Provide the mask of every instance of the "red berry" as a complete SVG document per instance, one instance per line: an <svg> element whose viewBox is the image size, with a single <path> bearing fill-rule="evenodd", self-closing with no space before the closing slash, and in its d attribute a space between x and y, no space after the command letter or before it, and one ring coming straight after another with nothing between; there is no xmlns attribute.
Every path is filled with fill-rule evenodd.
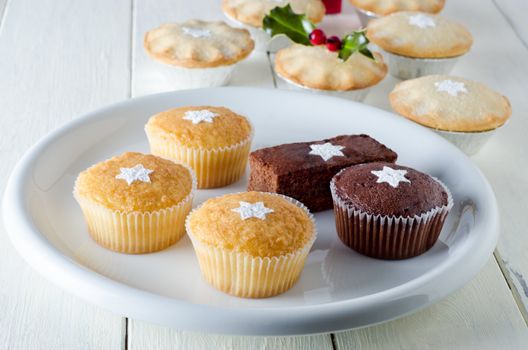
<svg viewBox="0 0 528 350"><path fill-rule="evenodd" d="M333 52L337 51L341 49L341 40L336 36L332 36L328 38L326 42L326 46L328 50Z"/></svg>
<svg viewBox="0 0 528 350"><path fill-rule="evenodd" d="M326 37L323 30L319 29L314 29L309 35L309 39L312 45L322 45L326 43Z"/></svg>

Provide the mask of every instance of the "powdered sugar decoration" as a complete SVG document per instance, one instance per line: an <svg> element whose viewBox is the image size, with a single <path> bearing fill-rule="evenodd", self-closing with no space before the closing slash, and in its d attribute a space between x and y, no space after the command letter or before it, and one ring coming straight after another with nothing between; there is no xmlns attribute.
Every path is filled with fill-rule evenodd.
<svg viewBox="0 0 528 350"><path fill-rule="evenodd" d="M418 27L422 29L425 29L429 27L433 27L437 26L433 18L429 16L422 14L418 14L409 17L409 24Z"/></svg>
<svg viewBox="0 0 528 350"><path fill-rule="evenodd" d="M218 114L210 111L208 110L194 110L190 111L186 111L182 119L191 121L194 124L198 124L202 122L213 123L213 119L218 116Z"/></svg>
<svg viewBox="0 0 528 350"><path fill-rule="evenodd" d="M341 150L345 148L344 146L337 145L333 145L330 143L326 143L322 144L318 144L310 145L311 150L308 154L320 156L324 161L328 161L330 159L335 156L344 156L344 155Z"/></svg>
<svg viewBox="0 0 528 350"><path fill-rule="evenodd" d="M466 93L468 92L463 82L459 82L450 80L442 80L444 81L434 83L435 87L437 87L437 91L440 92L446 92L450 95L456 97L460 93Z"/></svg>
<svg viewBox="0 0 528 350"><path fill-rule="evenodd" d="M242 220L245 220L251 218L257 218L262 220L266 220L266 215L274 212L274 210L266 207L263 202L250 203L243 201L239 201L240 207L232 209L232 211L239 213Z"/></svg>
<svg viewBox="0 0 528 350"><path fill-rule="evenodd" d="M149 183L151 182L149 175L154 172L152 171L154 170L146 169L142 164L138 164L131 168L120 168L120 173L114 177L117 179L125 180L129 186L134 182L139 181Z"/></svg>
<svg viewBox="0 0 528 350"><path fill-rule="evenodd" d="M398 187L400 182L404 182L411 183L411 181L405 177L407 170L399 170L384 166L381 171L372 171L370 172L378 177L376 183L388 183L391 187L396 188Z"/></svg>
<svg viewBox="0 0 528 350"><path fill-rule="evenodd" d="M195 38L199 38L210 37L211 35L211 31L206 29L194 28L186 27L182 27L184 34L191 36Z"/></svg>

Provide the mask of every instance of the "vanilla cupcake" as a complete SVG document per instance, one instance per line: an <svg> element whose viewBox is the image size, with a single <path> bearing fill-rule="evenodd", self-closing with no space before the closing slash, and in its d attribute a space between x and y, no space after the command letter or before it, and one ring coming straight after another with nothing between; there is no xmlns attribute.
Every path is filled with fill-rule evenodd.
<svg viewBox="0 0 528 350"><path fill-rule="evenodd" d="M195 250L202 274L206 281L219 290L232 295L251 298L259 298L268 297L282 293L291 288L299 278L307 256L316 237L316 230L312 215L308 211L306 207L296 200L281 195L262 192L243 192L210 199L190 214L186 222L186 228Z"/></svg>
<svg viewBox="0 0 528 350"><path fill-rule="evenodd" d="M191 106L172 109L158 114L150 118L145 127L151 150L153 154L178 162L182 162L194 169L198 182L198 188L212 188L226 186L240 179L245 172L253 134L253 129L248 119L223 107L201 106Z"/></svg>
<svg viewBox="0 0 528 350"><path fill-rule="evenodd" d="M144 47L148 55L159 63L158 67L175 88L194 88L226 85L229 81L236 64L246 58L253 51L254 43L248 31L244 29L230 27L222 21L210 22L198 20L189 20L185 22L165 24L146 33L144 39Z"/></svg>
<svg viewBox="0 0 528 350"><path fill-rule="evenodd" d="M367 26L370 20L379 17L402 11L417 11L435 14L440 12L443 8L445 4L445 0L348 0L357 10L358 16L363 27Z"/></svg>
<svg viewBox="0 0 528 350"><path fill-rule="evenodd" d="M382 57L377 53L373 53L374 60L358 52L353 53L347 60L340 59L337 52L330 51L324 45L310 46L295 44L290 47L279 50L275 58L275 73L282 79L287 82L290 88L317 93L342 97L361 102L368 95L369 88L380 82L386 75L387 69Z"/></svg>
<svg viewBox="0 0 528 350"><path fill-rule="evenodd" d="M409 79L431 74L447 74L452 70L458 58L467 53L471 48L473 41L472 37L465 27L457 23L437 15L426 14L418 12L400 12L371 21L367 28L367 36L371 42L385 51L384 55L388 60L390 74L401 79Z"/></svg>
<svg viewBox="0 0 528 350"><path fill-rule="evenodd" d="M91 237L101 246L121 253L146 253L161 250L177 242L185 233L185 219L192 206L193 193L196 186L194 176L189 168L155 156L138 153L126 153L97 164L80 173L75 183L74 196L83 211Z"/></svg>
<svg viewBox="0 0 528 350"><path fill-rule="evenodd" d="M393 109L398 113L411 120L434 130L456 145L469 155L477 153L494 132L498 128L505 124L511 115L511 106L507 98L479 83L461 78L441 75L433 75L399 83L390 94L390 101Z"/></svg>
<svg viewBox="0 0 528 350"><path fill-rule="evenodd" d="M266 51L268 47L268 43L271 36L262 30L263 19L274 7L282 7L290 4L294 12L300 14L305 14L310 21L317 23L323 19L325 12L324 3L320 0L222 0L222 7L224 14L235 24L243 27L249 30L256 43L256 50L262 51Z"/></svg>

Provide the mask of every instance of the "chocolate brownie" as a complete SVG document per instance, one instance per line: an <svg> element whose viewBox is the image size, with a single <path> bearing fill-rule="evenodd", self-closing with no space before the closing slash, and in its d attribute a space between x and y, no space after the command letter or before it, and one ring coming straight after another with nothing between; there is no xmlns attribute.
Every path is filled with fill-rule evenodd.
<svg viewBox="0 0 528 350"><path fill-rule="evenodd" d="M319 211L332 208L332 200L329 185L332 177L342 169L353 165L372 162L394 162L397 158L397 154L368 135L343 135L319 141L286 144L258 150L251 153L249 159L251 168L248 187L248 191L260 191L280 193L294 198L302 202L312 211Z"/></svg>

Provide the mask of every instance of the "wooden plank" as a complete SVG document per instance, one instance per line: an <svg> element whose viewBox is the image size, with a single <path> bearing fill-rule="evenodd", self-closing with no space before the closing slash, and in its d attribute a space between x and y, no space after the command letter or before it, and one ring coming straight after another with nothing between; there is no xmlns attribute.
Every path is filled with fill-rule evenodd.
<svg viewBox="0 0 528 350"><path fill-rule="evenodd" d="M371 350L384 349L463 349L467 350L498 349L526 349L528 345L528 331L524 322L494 259L491 259L482 272L469 284L459 291L434 306L407 317L380 325L336 334L334 339L337 349L367 349Z"/></svg>
<svg viewBox="0 0 528 350"><path fill-rule="evenodd" d="M142 45L144 33L149 30L163 23L181 21L192 18L198 18L212 20L224 20L220 7L220 2L216 0L205 0L190 2L186 0L161 0L154 2L136 1L134 11L134 32L133 63L132 96L136 96L170 89L155 73L157 64L146 56ZM252 348L267 349L332 349L331 340L329 335L305 337L268 338L216 336L187 332L182 332L130 319L128 331L128 349L240 349ZM230 85L273 87L273 80L266 53L253 53L248 60L241 63L235 72Z"/></svg>
<svg viewBox="0 0 528 350"><path fill-rule="evenodd" d="M131 7L129 1L111 2L103 0L68 2L48 0L35 1L27 0L9 1L0 32L0 96L2 109L0 123L2 134L0 138L0 186L2 192L10 171L24 151L38 139L53 128L82 113L108 103L126 98L129 92L130 14ZM0 349L119 349L122 343L122 318L81 301L64 292L35 274L14 251L0 222L0 324Z"/></svg>
<svg viewBox="0 0 528 350"><path fill-rule="evenodd" d="M523 41L524 45L528 47L528 23L526 20L526 15L528 12L528 2L524 1L514 0L493 0L498 9L499 9L513 28L520 39Z"/></svg>

